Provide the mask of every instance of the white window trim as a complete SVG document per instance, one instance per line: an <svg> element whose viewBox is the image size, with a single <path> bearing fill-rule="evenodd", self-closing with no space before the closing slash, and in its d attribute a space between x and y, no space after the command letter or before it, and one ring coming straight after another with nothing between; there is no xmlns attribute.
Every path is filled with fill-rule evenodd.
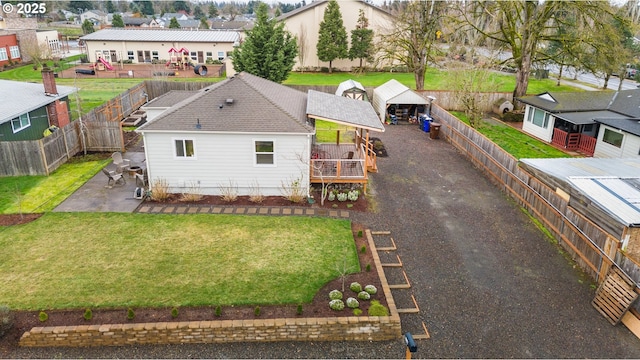
<svg viewBox="0 0 640 360"><path fill-rule="evenodd" d="M7 53L6 48L2 47L1 49L0 47L0 61L3 61L8 60L8 56Z"/></svg>
<svg viewBox="0 0 640 360"><path fill-rule="evenodd" d="M252 151L254 167L277 167L277 158L276 154L277 152L275 139L271 139L253 138L251 144L251 151ZM259 164L257 161L257 156L259 153L256 150L256 142L273 142L273 152L271 153L273 157L273 164ZM268 154L270 153L261 153L259 154Z"/></svg>
<svg viewBox="0 0 640 360"><path fill-rule="evenodd" d="M23 114L18 117L11 120L11 124L12 128L14 134L23 130L31 126L29 113L25 114ZM27 122L27 124L23 126L22 125L21 116L26 116ZM20 124L21 126L18 128L15 127L15 121L16 119L20 120Z"/></svg>
<svg viewBox="0 0 640 360"><path fill-rule="evenodd" d="M625 134L624 133L620 131L616 131L615 129L605 127L603 130L602 141L603 143L608 145L617 149L622 149L624 142L625 138ZM605 141L605 135L607 131L608 131L615 134L621 135L621 137L620 146L610 143L612 142Z"/></svg>
<svg viewBox="0 0 640 360"><path fill-rule="evenodd" d="M18 46L17 45L15 46L11 46L10 49L11 58L14 59L19 59L20 57L20 51Z"/></svg>
<svg viewBox="0 0 640 360"><path fill-rule="evenodd" d="M189 161L198 159L197 158L197 150L196 143L195 139L191 138L172 138L171 145L174 159L179 160L185 160ZM186 154L186 148L184 148L184 141L192 141L193 145L193 156L178 156L177 152L176 151L176 141L183 141L183 147Z"/></svg>

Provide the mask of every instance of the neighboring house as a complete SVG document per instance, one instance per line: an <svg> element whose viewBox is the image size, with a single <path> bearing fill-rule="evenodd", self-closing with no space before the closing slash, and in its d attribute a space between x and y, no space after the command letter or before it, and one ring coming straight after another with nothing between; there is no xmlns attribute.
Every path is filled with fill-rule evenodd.
<svg viewBox="0 0 640 360"><path fill-rule="evenodd" d="M127 17L122 19L126 28L159 28L161 27L155 19L149 18Z"/></svg>
<svg viewBox="0 0 640 360"><path fill-rule="evenodd" d="M99 31L80 37L85 42L90 62L95 62L99 58L103 58L110 62L117 62L121 60L130 60L134 63L149 63L154 60L166 62L170 59L169 49L185 49L189 51L189 57L192 63L205 63L207 59L216 60L225 60L233 50L233 46L239 39L239 34L234 31L219 31L205 30L193 31L178 29L163 30L159 29L121 29L113 28Z"/></svg>
<svg viewBox="0 0 640 360"><path fill-rule="evenodd" d="M50 50L50 55L54 57L58 57L62 56L63 52L63 48L61 43L59 40L59 35L57 30L37 30L36 33L38 44L46 46Z"/></svg>
<svg viewBox="0 0 640 360"><path fill-rule="evenodd" d="M95 25L111 25L109 18L109 14L99 10L87 10L80 15L81 24L86 20L90 20Z"/></svg>
<svg viewBox="0 0 640 360"><path fill-rule="evenodd" d="M319 175L326 181L359 183L366 184L367 166L372 161L370 151L361 138L354 144L315 144L314 120L319 118L357 127L361 134L369 130L384 131L369 103L311 91L307 94L247 73L240 73L233 77L198 91L192 96L182 92L172 99L172 95L160 97L144 106L147 111L156 109L161 112L136 130L143 135L147 168L151 187L164 180L172 193L184 193L197 189L201 194L219 195L229 190L240 195L249 195L256 191L265 196L283 195L282 189L296 187L308 195L311 182L320 182Z"/></svg>
<svg viewBox="0 0 640 360"><path fill-rule="evenodd" d="M0 31L0 67L2 66L21 62L21 55L17 39L16 34L6 33Z"/></svg>
<svg viewBox="0 0 640 360"><path fill-rule="evenodd" d="M640 101L640 89L615 92L554 93L548 92L533 96L527 96L517 99L526 105L523 127L523 131L542 140L566 149L579 151L589 156L608 158L640 157L640 109L638 105Z"/></svg>
<svg viewBox="0 0 640 360"><path fill-rule="evenodd" d="M233 30L243 32L247 30L251 30L254 25L253 21L238 21L236 20L232 21L228 21L220 19L208 19L207 21L211 29L216 30Z"/></svg>
<svg viewBox="0 0 640 360"><path fill-rule="evenodd" d="M320 24L323 20L325 9L329 0L312 1L307 5L284 14L277 18L285 23L285 28L299 39L306 38L306 48L303 65L298 58L294 68L315 68L328 67L329 63L320 61L317 56L317 45L319 34ZM369 29L374 30L374 44L378 34L392 29L394 23L393 16L387 11L361 0L338 0L349 43L351 38L351 30L355 29L359 15L359 11L363 9L365 16L369 22ZM359 66L359 59L351 60L347 59L335 59L331 65L337 69L349 71L354 67Z"/></svg>
<svg viewBox="0 0 640 360"><path fill-rule="evenodd" d="M165 21L166 24L170 24L169 23L172 18L177 18L175 19L179 21L182 20L186 20L190 19L190 17L183 13L165 13L159 18L164 21Z"/></svg>
<svg viewBox="0 0 640 360"><path fill-rule="evenodd" d="M56 86L53 72L45 68L42 72L43 78L43 84L0 80L0 99L2 99L2 111L0 115L0 141L38 140L44 137L44 132L53 125L60 127L67 125L70 121L68 96L75 92L75 88L64 86Z"/></svg>
<svg viewBox="0 0 640 360"><path fill-rule="evenodd" d="M200 22L200 20L186 19L188 20L178 20L178 24L180 25L180 29L187 30L199 30Z"/></svg>

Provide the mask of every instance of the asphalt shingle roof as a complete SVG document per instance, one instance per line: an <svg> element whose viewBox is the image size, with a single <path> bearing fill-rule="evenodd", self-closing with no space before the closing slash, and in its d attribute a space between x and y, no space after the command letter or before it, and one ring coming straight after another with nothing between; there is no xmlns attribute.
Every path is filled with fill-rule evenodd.
<svg viewBox="0 0 640 360"><path fill-rule="evenodd" d="M154 120L140 127L140 132L151 131L175 131L224 132L247 133L297 133L310 134L314 133L313 127L308 123L305 110L307 101L307 94L244 72L237 74L231 78L208 87L178 104ZM233 104L227 104L227 99L233 99ZM199 121L200 129L195 127Z"/></svg>
<svg viewBox="0 0 640 360"><path fill-rule="evenodd" d="M2 104L2 110L0 113L0 124L7 122L21 115L39 108L55 101L55 100L63 98L75 92L76 88L65 86L56 86L58 92L58 96L46 96L44 90L44 85L40 83L32 83L4 80L0 80L0 97Z"/></svg>
<svg viewBox="0 0 640 360"><path fill-rule="evenodd" d="M232 43L238 40L239 34L235 31L197 30L199 31L189 30L179 30L173 29L169 30L159 29L118 29L112 28L110 29L105 29L80 37L86 41L131 41L164 42L228 42Z"/></svg>
<svg viewBox="0 0 640 360"><path fill-rule="evenodd" d="M329 120L334 120L337 122L380 132L384 132L385 129L370 102L350 98L311 90L309 90L307 101L307 113L310 117L314 117Z"/></svg>

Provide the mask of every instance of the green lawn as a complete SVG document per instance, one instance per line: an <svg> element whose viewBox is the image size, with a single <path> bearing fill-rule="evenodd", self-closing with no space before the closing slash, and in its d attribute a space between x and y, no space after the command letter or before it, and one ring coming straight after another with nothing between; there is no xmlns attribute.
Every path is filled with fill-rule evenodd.
<svg viewBox="0 0 640 360"><path fill-rule="evenodd" d="M359 271L358 257L349 221L314 217L265 217L261 216L132 214L106 213L47 213L36 221L0 230L0 276L3 280L0 289L0 302L14 309L25 310L116 307L145 307L221 305L293 304L310 302L322 286L339 275L338 267L346 261L351 272Z"/></svg>
<svg viewBox="0 0 640 360"><path fill-rule="evenodd" d="M51 211L110 162L111 158L107 155L99 156L76 157L61 166L49 176L30 176L0 177L0 214L37 213Z"/></svg>
<svg viewBox="0 0 640 360"><path fill-rule="evenodd" d="M571 157L571 156L547 144L521 132L507 125L485 122L475 130L477 130L513 156L517 159L530 158L552 158ZM450 113L469 125L468 117L462 112L458 112L453 111Z"/></svg>

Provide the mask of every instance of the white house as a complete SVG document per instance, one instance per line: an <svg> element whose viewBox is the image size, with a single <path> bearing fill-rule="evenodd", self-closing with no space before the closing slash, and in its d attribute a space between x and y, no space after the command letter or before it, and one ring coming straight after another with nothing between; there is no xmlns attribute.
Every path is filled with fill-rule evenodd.
<svg viewBox="0 0 640 360"><path fill-rule="evenodd" d="M548 92L533 96L528 96L517 99L526 105L522 131L542 140L566 149L579 151L589 156L609 158L630 157L640 157L640 109L637 105L640 101L640 89L615 92L554 93Z"/></svg>

